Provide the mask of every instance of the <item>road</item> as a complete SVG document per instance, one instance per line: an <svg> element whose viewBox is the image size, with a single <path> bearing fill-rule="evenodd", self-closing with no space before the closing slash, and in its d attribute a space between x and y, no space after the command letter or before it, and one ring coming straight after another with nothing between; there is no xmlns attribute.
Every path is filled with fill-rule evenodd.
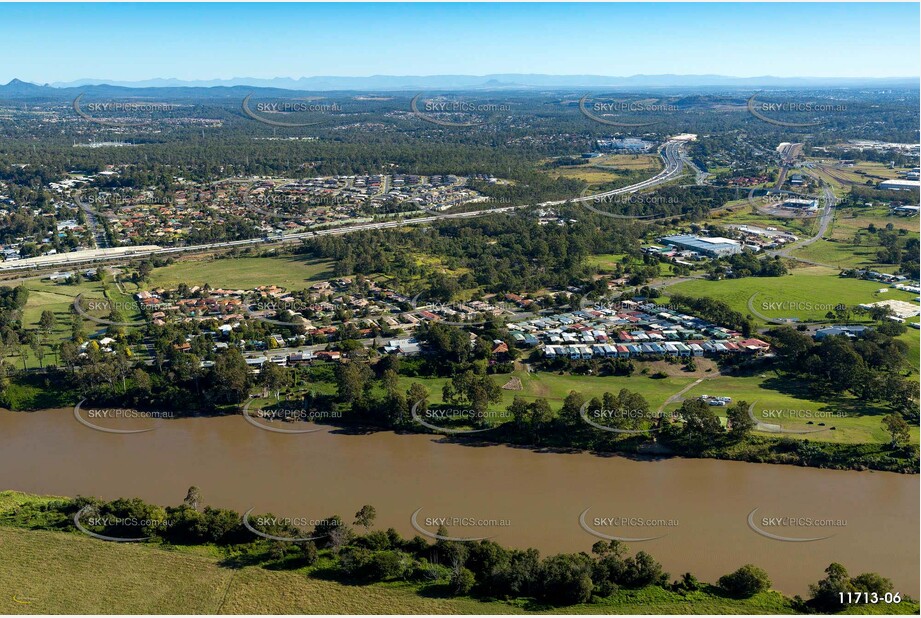
<svg viewBox="0 0 921 618"><path fill-rule="evenodd" d="M778 250L769 252L768 255L777 255L797 260L801 262L813 265L835 268L833 265L807 260L802 258L790 255L791 251L804 248L812 244L822 238L826 233L834 217L837 200L831 187L820 179L822 190L823 210L818 220L816 232L811 236L793 243Z"/></svg>
<svg viewBox="0 0 921 618"><path fill-rule="evenodd" d="M296 243L308 238L330 235L340 235L359 231L402 227L408 225L422 225L445 219L464 219L509 212L530 207L533 205L521 205L495 208L486 210L449 214L444 214L392 221L363 223L345 227L295 233L271 238L257 238L178 247L160 247L133 251L122 247L120 254L110 257L70 257L63 253L60 260L45 261L40 264L22 263L27 260L0 263L0 272L6 272L55 268L89 263L141 258L156 255L168 255L265 244L281 244ZM654 187L672 180L680 175L684 167L685 159L681 149L682 141L671 140L666 142L660 153L665 165L664 169L653 177L635 184L596 194L545 202L537 205L544 207L592 201L610 196L633 193ZM77 201L86 211L89 207ZM241 178L240 182L249 182Z"/></svg>
<svg viewBox="0 0 921 618"><path fill-rule="evenodd" d="M601 193L571 199L552 202L545 202L540 206L548 206L561 205L567 202L579 203L600 200L598 199L616 195L628 194L647 189L666 183L679 176L683 170L685 159L680 149L683 142L679 141L668 141L659 153L665 164L665 168L655 176L642 182Z"/></svg>
<svg viewBox="0 0 921 618"><path fill-rule="evenodd" d="M84 212L97 249L107 249L109 246L104 229L99 225L95 211L87 204L81 200L81 195L80 191L76 191L74 195L75 202Z"/></svg>

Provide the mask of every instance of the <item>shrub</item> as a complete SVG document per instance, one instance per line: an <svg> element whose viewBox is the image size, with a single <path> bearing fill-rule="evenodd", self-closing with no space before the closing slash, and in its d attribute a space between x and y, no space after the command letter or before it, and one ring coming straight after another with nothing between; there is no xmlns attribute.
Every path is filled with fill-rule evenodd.
<svg viewBox="0 0 921 618"><path fill-rule="evenodd" d="M474 585L475 581L474 573L470 570L464 567L459 567L452 572L451 579L451 585L454 595L464 595L470 592Z"/></svg>
<svg viewBox="0 0 921 618"><path fill-rule="evenodd" d="M747 564L730 574L722 576L718 581L718 585L729 595L746 598L769 589L771 585L771 581L765 571L751 564Z"/></svg>

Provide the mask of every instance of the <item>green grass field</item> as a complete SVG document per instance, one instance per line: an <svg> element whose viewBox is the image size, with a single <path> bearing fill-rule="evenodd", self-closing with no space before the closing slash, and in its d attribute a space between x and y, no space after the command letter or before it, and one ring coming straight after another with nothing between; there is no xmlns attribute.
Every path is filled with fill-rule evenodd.
<svg viewBox="0 0 921 618"><path fill-rule="evenodd" d="M892 411L883 405L865 402L851 396L836 396L827 401L812 400L807 383L772 374L762 376L730 377L724 376L695 385L683 397L691 398L706 394L712 396L730 396L734 402L744 401L755 405L754 411L755 418L765 423L776 424L787 430L813 430L824 429L818 423L824 423L826 428L836 428L809 434L786 434L790 437L818 442L887 444L889 437L881 424L882 417ZM911 427L911 440L913 444L919 444L919 427ZM725 407L713 407L717 414L725 416ZM667 405L665 410L676 410L680 404L675 403ZM755 435L776 436L776 433L755 431Z"/></svg>
<svg viewBox="0 0 921 618"><path fill-rule="evenodd" d="M262 285L277 285L290 290L304 289L314 282L332 278L332 262L311 260L301 256L287 256L283 257L241 257L232 259L179 261L169 266L154 269L148 288L176 288L180 282L192 286L207 283L213 287L250 289Z"/></svg>
<svg viewBox="0 0 921 618"><path fill-rule="evenodd" d="M617 264L623 265L623 260L626 254L594 254L586 257L585 260L587 265L597 268L603 273L613 273ZM659 271L662 276L673 274L673 265L665 262L659 262ZM631 260L631 263L639 263L639 260Z"/></svg>
<svg viewBox="0 0 921 618"><path fill-rule="evenodd" d="M490 406L490 410L497 413L505 410L517 396L529 401L541 397L550 401L553 409L558 409L569 392L576 391L588 398L602 395L606 392L616 393L622 388L641 394L648 402L651 410L656 410L672 397L701 377L706 378L691 388L677 401L664 405L664 411L673 411L680 407L680 400L704 395L732 397L733 401L745 401L755 405L755 417L766 423L777 424L786 429L820 429L820 421L837 429L805 435L789 434L790 437L837 443L887 443L888 436L881 426L881 418L890 412L885 406L864 402L850 396L836 396L827 401L818 401L811 396L806 383L783 378L771 373L755 376L716 376L700 373L687 377L681 376L656 379L638 373L631 376L577 376L517 371L510 375L505 374L492 377L497 384L504 385L513 375L522 381L521 391L503 390L501 401ZM405 389L416 381L429 389L431 404L443 403L441 393L447 378L415 378L401 377L401 386ZM919 443L919 428L912 427L912 443ZM726 407L714 407L717 415L725 416ZM758 435L775 436L779 434L768 432L754 432Z"/></svg>
<svg viewBox="0 0 921 618"><path fill-rule="evenodd" d="M512 373L493 376L493 380L500 385L507 383L511 377L518 377L521 381L522 389L518 391L510 390L502 390L502 401L491 406L492 410L504 410L517 396L529 401L539 398L544 398L551 402L551 407L558 408L569 392L576 391L588 397L600 396L607 392L615 393L624 387L645 397L653 410L663 404L667 398L694 381L695 377L674 377L657 379L637 374L631 377L619 376L605 376L601 377L562 375L547 372L531 373L517 371ZM446 378L420 378L400 377L401 384L408 388L411 383L418 382L425 386L430 393L429 403L442 403L442 386L450 380Z"/></svg>
<svg viewBox="0 0 921 618"><path fill-rule="evenodd" d="M798 318L802 320L824 320L828 305L844 304L849 306L889 299L912 301L917 295L889 288L884 283L840 278L835 270L820 267L796 268L791 275L767 278L752 277L717 281L697 280L680 283L667 287L668 292L700 297L709 297L721 300L745 315L751 315L748 305L749 299L755 294L754 308L760 313L770 318ZM753 315L757 324L766 325L765 321ZM884 293L877 292L884 288L888 290Z"/></svg>

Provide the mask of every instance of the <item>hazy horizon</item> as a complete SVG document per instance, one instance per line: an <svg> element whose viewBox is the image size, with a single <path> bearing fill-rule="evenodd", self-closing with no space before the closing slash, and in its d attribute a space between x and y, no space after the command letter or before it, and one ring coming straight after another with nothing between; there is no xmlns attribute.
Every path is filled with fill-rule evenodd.
<svg viewBox="0 0 921 618"><path fill-rule="evenodd" d="M18 58L0 68L0 84L15 78L38 84L81 81L117 82L174 79L184 81L294 79L315 77L535 75L575 76L718 75L742 78L801 75L826 78L905 78L919 75L919 59L902 51L919 45L919 5L906 3L798 4L515 4L497 5L475 4L239 4L7 4L0 6L0 33Z"/></svg>

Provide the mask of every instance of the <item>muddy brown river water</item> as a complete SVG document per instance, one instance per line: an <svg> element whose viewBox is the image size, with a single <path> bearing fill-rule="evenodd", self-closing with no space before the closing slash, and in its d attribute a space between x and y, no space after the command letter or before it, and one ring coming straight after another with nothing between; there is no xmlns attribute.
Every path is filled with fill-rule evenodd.
<svg viewBox="0 0 921 618"><path fill-rule="evenodd" d="M190 485L198 485L207 504L307 521L338 513L348 520L363 504L376 506L378 528L394 527L407 537L418 533L410 519L421 529L435 534L444 517L450 535L465 538L489 537L510 546L539 548L542 553L588 551L601 535L632 539L628 548L650 552L675 577L688 570L709 582L747 562L766 568L776 588L788 594L804 594L831 561L841 562L853 573L876 571L892 579L898 592L919 596L919 477L887 473L833 471L787 466L706 460L639 461L586 454L541 453L502 446L469 446L449 443L436 436L378 433L355 435L324 427L317 433L286 435L255 428L240 416L170 420L119 420L117 428L157 428L141 434L115 434L94 430L78 422L70 409L20 413L0 411L0 487L42 494L139 497L158 504L180 504Z"/></svg>

